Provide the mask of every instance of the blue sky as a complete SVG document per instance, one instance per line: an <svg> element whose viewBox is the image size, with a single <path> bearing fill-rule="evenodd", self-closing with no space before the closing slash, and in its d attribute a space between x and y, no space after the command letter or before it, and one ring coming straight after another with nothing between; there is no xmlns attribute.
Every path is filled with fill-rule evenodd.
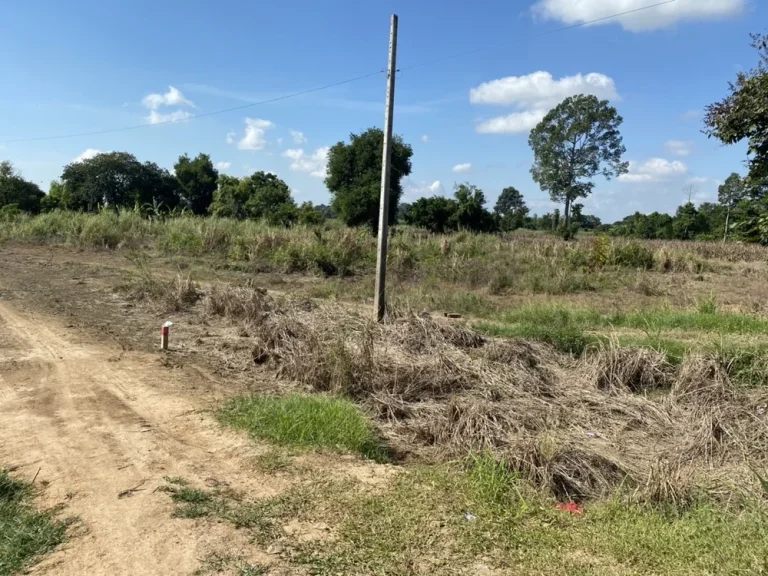
<svg viewBox="0 0 768 576"><path fill-rule="evenodd" d="M744 171L745 145L725 148L701 135L703 106L722 98L737 71L754 66L757 57L749 45L749 32L760 32L768 8L755 0L681 0L610 21L537 37L542 33L651 4L658 0L438 0L361 2L353 0L272 2L220 0L105 2L101 0L0 0L0 56L0 159L7 159L46 190L65 164L94 151L126 151L170 169L180 154L206 152L229 174L243 176L258 170L273 171L289 183L297 200L329 201L322 179L327 147L371 126L382 126L385 76L381 74L306 95L187 121L186 116L254 103L385 69L390 13L400 15L395 130L414 146L413 173L405 182L406 200L433 194L450 194L455 182L469 181L482 187L491 206L503 186L520 188L534 213L551 210L547 197L530 178L531 155L526 133L547 110L568 95L587 91L612 100L625 120L622 131L632 170L621 181L599 182L585 209L610 222L634 211L671 211L684 200L683 188L693 183L696 201L716 200L717 185L733 171ZM8 141L138 126L147 127L99 135L21 142ZM462 57L455 54L485 48Z"/></svg>

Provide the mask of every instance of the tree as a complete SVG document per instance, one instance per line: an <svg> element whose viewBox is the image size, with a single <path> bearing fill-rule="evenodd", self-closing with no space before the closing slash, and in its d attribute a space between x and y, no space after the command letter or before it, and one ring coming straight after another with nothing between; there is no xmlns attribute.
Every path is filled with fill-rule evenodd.
<svg viewBox="0 0 768 576"><path fill-rule="evenodd" d="M289 225L298 219L297 209L288 185L276 175L259 171L248 177L240 179L231 176L223 175L219 178L219 186L213 197L210 207L211 214L215 216L242 219L249 218L253 219L264 220L272 225Z"/></svg>
<svg viewBox="0 0 768 576"><path fill-rule="evenodd" d="M515 187L508 187L503 189L498 199L494 208L494 212L500 217L500 225L502 230L509 231L523 227L526 217L528 216L529 210L524 201L522 194Z"/></svg>
<svg viewBox="0 0 768 576"><path fill-rule="evenodd" d="M739 72L735 82L729 82L729 94L722 100L706 107L704 121L706 127L704 132L707 136L716 138L726 145L732 145L747 139L748 145L748 187L763 191L768 183L768 107L765 102L768 91L768 35L752 34L752 47L758 51L759 59L756 67L746 72Z"/></svg>
<svg viewBox="0 0 768 576"><path fill-rule="evenodd" d="M446 198L441 196L435 196L431 198L420 198L411 204L409 210L404 216L404 223L428 230L433 233L437 233L441 234L450 229L454 229L456 223L455 216L457 209L457 204L455 200Z"/></svg>
<svg viewBox="0 0 768 576"><path fill-rule="evenodd" d="M456 211L454 217L457 228L478 232L491 232L496 228L494 219L492 215L484 206L486 201L483 191L476 186L468 183L455 185Z"/></svg>
<svg viewBox="0 0 768 576"><path fill-rule="evenodd" d="M332 196L332 208L347 225L354 226L367 225L375 232L378 227L383 146L383 130L376 128L372 128L360 134L351 134L349 143L339 142L330 149L328 160L328 173L325 183ZM410 145L406 144L401 137L396 135L392 142L392 156L390 180L389 224L395 224L399 200L402 194L402 178L410 174L413 151Z"/></svg>
<svg viewBox="0 0 768 576"><path fill-rule="evenodd" d="M50 212L57 209L64 210L72 209L72 199L65 185L59 181L52 181L50 185L48 194L41 200L41 212Z"/></svg>
<svg viewBox="0 0 768 576"><path fill-rule="evenodd" d="M322 224L325 220L324 214L315 206L309 201L301 203L301 205L297 210L297 218L299 223L305 225L317 225Z"/></svg>
<svg viewBox="0 0 768 576"><path fill-rule="evenodd" d="M732 173L718 189L718 202L727 209L727 213L724 228L723 243L727 240L728 231L729 229L731 212L746 196L746 189L745 182L738 173Z"/></svg>
<svg viewBox="0 0 768 576"><path fill-rule="evenodd" d="M180 156L174 167L176 178L179 183L181 195L187 207L196 215L202 215L208 212L213 199L213 195L217 188L219 174L213 165L209 155L201 153L192 160L187 154Z"/></svg>
<svg viewBox="0 0 768 576"><path fill-rule="evenodd" d="M30 181L25 180L9 161L0 162L0 208L8 206L15 206L18 210L27 212L36 213L40 212L40 204L45 195L38 185Z"/></svg>
<svg viewBox="0 0 768 576"><path fill-rule="evenodd" d="M115 209L122 206L142 206L155 203L162 203L168 210L173 208L179 203L179 197L176 179L166 170L151 162L141 163L131 154L124 152L101 153L92 158L71 163L64 168L61 179L67 191L62 193L61 198L66 198L67 208L94 212L100 206L108 206Z"/></svg>
<svg viewBox="0 0 768 576"><path fill-rule="evenodd" d="M578 95L566 99L546 115L530 134L529 143L534 153L534 164L531 170L532 177L550 196L553 201L564 202L565 231L570 231L570 205L576 198L589 196L594 186L590 180L599 174L607 179L628 172L628 163L621 161L625 150L619 130L623 120L614 107L610 106L607 100L601 100L591 95Z"/></svg>
<svg viewBox="0 0 768 576"><path fill-rule="evenodd" d="M692 202L688 202L678 208L673 223L673 228L675 236L681 240L691 240L697 232L698 212Z"/></svg>

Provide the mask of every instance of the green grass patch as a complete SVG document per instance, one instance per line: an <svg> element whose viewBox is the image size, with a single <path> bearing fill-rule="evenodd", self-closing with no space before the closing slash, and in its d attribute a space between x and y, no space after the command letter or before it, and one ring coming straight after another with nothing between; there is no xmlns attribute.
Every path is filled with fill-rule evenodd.
<svg viewBox="0 0 768 576"><path fill-rule="evenodd" d="M32 485L11 478L5 471L0 470L0 576L5 576L18 573L29 567L43 554L51 551L64 540L68 523L56 519L54 511L38 511L32 504Z"/></svg>
<svg viewBox="0 0 768 576"><path fill-rule="evenodd" d="M246 430L254 437L271 441L281 445L324 449L358 454L379 461L387 459L387 452L374 427L356 405L346 399L330 396L290 394L285 396L257 395L233 399L218 412L218 418L224 424Z"/></svg>
<svg viewBox="0 0 768 576"><path fill-rule="evenodd" d="M706 311L684 311L660 309L602 314L597 310L585 308L574 308L562 306L538 305L523 307L506 311L499 317L502 322L512 324L540 324L575 327L584 330L593 330L612 327L652 331L665 330L698 331L725 334L768 334L768 320L749 315L718 312L709 307L702 308Z"/></svg>

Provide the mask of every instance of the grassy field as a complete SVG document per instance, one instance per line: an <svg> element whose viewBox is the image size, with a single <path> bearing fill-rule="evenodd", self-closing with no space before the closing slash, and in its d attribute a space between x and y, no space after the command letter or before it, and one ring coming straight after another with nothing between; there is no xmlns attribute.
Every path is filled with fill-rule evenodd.
<svg viewBox="0 0 768 576"><path fill-rule="evenodd" d="M41 512L35 509L32 502L32 486L13 478L0 469L0 575L5 576L18 573L30 566L38 556L52 550L64 540L68 523L57 520L53 512Z"/></svg>
<svg viewBox="0 0 768 576"><path fill-rule="evenodd" d="M542 234L477 235L465 233L442 236L411 229L396 229L390 242L388 321L380 325L370 321L376 239L368 233L331 224L316 228L275 229L251 222L185 217L163 222L107 212L97 215L55 213L4 223L0 239L114 251L127 257L123 294L161 309L226 322L247 342L235 350L277 384L270 394L230 399L218 412L219 420L273 446L256 465L263 472L301 478L279 497L254 501L225 489L189 486L184 479L169 479L167 488L181 518L223 519L245 529L263 546L278 546L285 561L318 574L756 574L767 573L766 490L758 475L768 468L768 249L756 245L635 241L589 236L570 243ZM308 450L394 463L395 478L376 489L348 479L305 477L295 454ZM265 574L266 567L226 553L206 559L210 573ZM316 540L288 537L278 528L290 520L327 524L327 535ZM577 502L577 515L556 507ZM444 311L462 315L454 322L443 318Z"/></svg>

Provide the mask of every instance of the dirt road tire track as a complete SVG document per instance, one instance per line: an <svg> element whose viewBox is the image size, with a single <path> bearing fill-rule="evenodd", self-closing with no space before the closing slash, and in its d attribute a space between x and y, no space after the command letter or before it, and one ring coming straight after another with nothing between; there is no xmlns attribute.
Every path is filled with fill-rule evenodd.
<svg viewBox="0 0 768 576"><path fill-rule="evenodd" d="M224 546L231 551L246 545L245 536L222 524L176 520L171 517L171 505L166 495L155 491L166 475L181 476L202 484L212 478L253 495L272 495L281 489L274 479L258 478L247 463L254 453L247 439L219 428L200 402L181 393L184 388L173 385L180 378L200 378L197 372L162 368L158 354L123 352L113 341L96 342L71 331L55 319L24 311L9 301L0 301L0 462L31 478L39 468L38 482L46 484L45 505L66 504L65 513L79 517L83 532L34 569L36 573L71 575L129 574L133 575L192 574L204 553ZM139 490L119 499L119 493L138 486Z"/></svg>

